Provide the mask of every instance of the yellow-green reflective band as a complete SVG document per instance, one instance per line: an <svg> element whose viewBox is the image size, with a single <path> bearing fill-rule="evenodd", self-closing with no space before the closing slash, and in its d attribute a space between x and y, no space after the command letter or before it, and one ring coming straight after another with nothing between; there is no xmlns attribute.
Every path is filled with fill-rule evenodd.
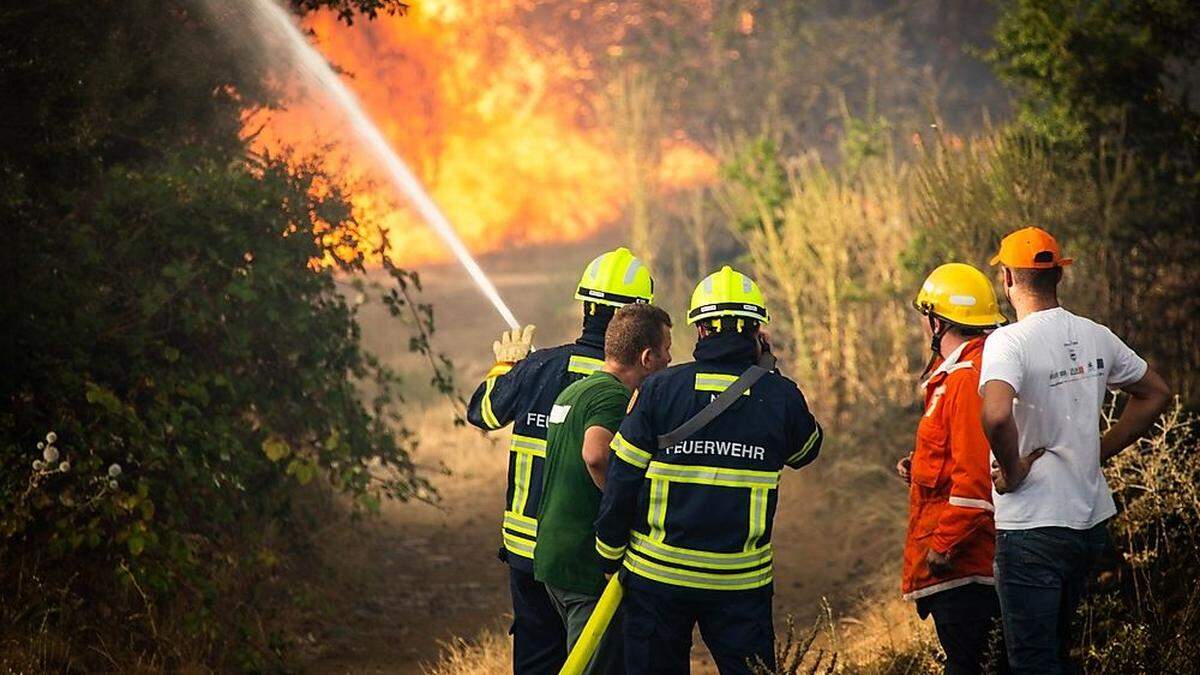
<svg viewBox="0 0 1200 675"><path fill-rule="evenodd" d="M738 569L758 566L770 562L774 556L770 544L758 549L743 552L727 553L712 552L678 547L654 541L645 535L635 531L631 533L631 549L644 555L648 555L669 563L714 569Z"/></svg>
<svg viewBox="0 0 1200 675"><path fill-rule="evenodd" d="M665 525L669 482L663 480L651 480L648 514L648 521L651 531L651 538L658 541L665 540Z"/></svg>
<svg viewBox="0 0 1200 675"><path fill-rule="evenodd" d="M494 414L490 398L493 389L496 381L496 377L491 377L486 380L484 393L482 398L481 407L481 413L484 423L491 429L496 429L501 426Z"/></svg>
<svg viewBox="0 0 1200 675"><path fill-rule="evenodd" d="M717 574L688 570L670 568L647 560L631 550L624 558L624 566L635 574L664 584L711 590L745 590L764 586L772 582L772 569L768 567L744 573L732 574Z"/></svg>
<svg viewBox="0 0 1200 675"><path fill-rule="evenodd" d="M627 546L613 547L609 546L602 541L597 537L595 540L595 546L598 553L605 558L612 560L619 560L624 556Z"/></svg>
<svg viewBox="0 0 1200 675"><path fill-rule="evenodd" d="M503 540L505 549L510 552L528 558L534 558L535 542L521 538L508 532L503 532Z"/></svg>
<svg viewBox="0 0 1200 675"><path fill-rule="evenodd" d="M767 509L769 490L765 488L753 488L751 492L749 511L749 521L748 534L744 550L751 551L756 549L758 540L765 532L767 521Z"/></svg>
<svg viewBox="0 0 1200 675"><path fill-rule="evenodd" d="M513 434L509 450L515 453L521 453L545 458L547 440Z"/></svg>
<svg viewBox="0 0 1200 675"><path fill-rule="evenodd" d="M517 453L514 461L513 494L511 511L523 514L528 500L532 472L533 456L525 453Z"/></svg>
<svg viewBox="0 0 1200 675"><path fill-rule="evenodd" d="M695 390L699 391L722 392L726 390L740 376L717 373L696 373L695 378ZM749 395L750 391L748 388L742 395Z"/></svg>
<svg viewBox="0 0 1200 675"><path fill-rule="evenodd" d="M537 533L537 520L521 514L510 511L504 513L503 525L504 527L527 535L536 539Z"/></svg>
<svg viewBox="0 0 1200 675"><path fill-rule="evenodd" d="M822 433L820 426L818 424L801 450L796 453L787 460L787 463L794 463L804 458L820 438Z"/></svg>
<svg viewBox="0 0 1200 675"><path fill-rule="evenodd" d="M629 443L618 432L610 444L610 448L615 452L618 457L629 464L641 469L645 469L650 462L652 455Z"/></svg>
<svg viewBox="0 0 1200 675"><path fill-rule="evenodd" d="M568 371L574 373L589 375L601 369L604 364L603 360L594 358L577 355L574 355L569 358Z"/></svg>
<svg viewBox="0 0 1200 675"><path fill-rule="evenodd" d="M648 466L646 477L652 479L658 478L675 482L683 482L730 487L756 488L761 487L772 489L778 486L779 472L733 469L718 467L669 464L652 460Z"/></svg>

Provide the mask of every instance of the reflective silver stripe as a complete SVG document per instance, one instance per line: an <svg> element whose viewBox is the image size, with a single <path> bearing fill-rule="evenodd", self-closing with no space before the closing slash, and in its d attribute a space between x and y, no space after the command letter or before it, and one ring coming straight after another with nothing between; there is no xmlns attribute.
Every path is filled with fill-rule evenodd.
<svg viewBox="0 0 1200 675"><path fill-rule="evenodd" d="M513 530L530 536L536 538L537 534L537 520L511 511L505 511L503 522L504 526Z"/></svg>
<svg viewBox="0 0 1200 675"><path fill-rule="evenodd" d="M689 570L675 569L654 563L637 555L633 550L624 557L624 566L632 572L649 579L672 585L715 590L742 590L764 586L772 581L772 569L768 567L741 574L715 574Z"/></svg>
<svg viewBox="0 0 1200 675"><path fill-rule="evenodd" d="M904 600L914 600L934 594L942 591L967 585L973 583L977 583L985 585L995 585L995 581L993 577L989 576L975 575L952 580L915 590L902 596Z"/></svg>
<svg viewBox="0 0 1200 675"><path fill-rule="evenodd" d="M981 499L968 498L951 495L949 498L949 504L962 507L981 509L991 512L994 511L994 507L989 501Z"/></svg>
<svg viewBox="0 0 1200 675"><path fill-rule="evenodd" d="M595 540L595 546L598 553L605 558L612 560L619 560L624 556L627 546L613 547L609 546L602 541L597 537Z"/></svg>
<svg viewBox="0 0 1200 675"><path fill-rule="evenodd" d="M514 434L510 444L510 451L517 453L521 453L544 458L546 453L546 440Z"/></svg>
<svg viewBox="0 0 1200 675"><path fill-rule="evenodd" d="M748 533L744 550L751 551L756 549L758 540L765 534L767 523L767 511L769 490L765 488L753 488L751 492L751 496L749 508L749 520Z"/></svg>
<svg viewBox="0 0 1200 675"><path fill-rule="evenodd" d="M504 532L503 537L504 545L507 550L513 553L529 558L533 558L536 544L533 541L521 538L508 532Z"/></svg>
<svg viewBox="0 0 1200 675"><path fill-rule="evenodd" d="M610 445L610 447L620 459L638 468L645 468L650 462L652 455L638 448L625 440L618 431Z"/></svg>
<svg viewBox="0 0 1200 675"><path fill-rule="evenodd" d="M704 391L723 392L740 376L717 373L696 373L694 388L698 391ZM749 395L749 388L742 395Z"/></svg>
<svg viewBox="0 0 1200 675"><path fill-rule="evenodd" d="M631 544L632 549L668 562L685 565L707 567L715 569L732 569L758 566L772 560L773 554L770 544L754 551L731 553L721 553L681 548L654 541L645 535L635 531L631 535Z"/></svg>
<svg viewBox="0 0 1200 675"><path fill-rule="evenodd" d="M513 482L513 493L511 511L518 513L523 513L529 497L532 474L533 456L523 453L517 453L514 461Z"/></svg>
<svg viewBox="0 0 1200 675"><path fill-rule="evenodd" d="M822 430L819 424L817 424L815 429L806 442L802 449L788 459L787 463L794 463L805 457L815 444L822 434Z"/></svg>
<svg viewBox="0 0 1200 675"><path fill-rule="evenodd" d="M485 424L491 429L498 429L501 425L495 416L492 407L490 397L495 385L496 377L486 379L485 390L481 402L481 415Z"/></svg>
<svg viewBox="0 0 1200 675"><path fill-rule="evenodd" d="M604 364L603 360L579 355L572 355L569 360L567 371L580 374L589 375L601 369Z"/></svg>
<svg viewBox="0 0 1200 675"><path fill-rule="evenodd" d="M744 470L705 466L677 465L655 461L651 461L648 466L646 477L652 479L658 478L678 482L685 482L732 487L754 488L758 487L777 488L779 479L779 472Z"/></svg>
<svg viewBox="0 0 1200 675"><path fill-rule="evenodd" d="M651 538L658 541L663 541L666 535L665 528L669 483L665 480L655 479L651 481L649 504L647 518L651 531Z"/></svg>
<svg viewBox="0 0 1200 675"><path fill-rule="evenodd" d="M640 260L636 258L632 258L624 274L623 283L627 285L631 285L635 278L637 271L643 266Z"/></svg>

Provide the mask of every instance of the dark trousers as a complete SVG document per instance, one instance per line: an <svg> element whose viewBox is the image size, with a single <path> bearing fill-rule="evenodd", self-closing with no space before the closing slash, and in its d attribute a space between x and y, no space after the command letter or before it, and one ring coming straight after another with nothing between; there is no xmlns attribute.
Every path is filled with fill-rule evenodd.
<svg viewBox="0 0 1200 675"><path fill-rule="evenodd" d="M1000 606L995 586L976 583L972 583L949 589L916 600L916 608L921 619L932 616L939 641L947 658L944 672L948 675L980 675L989 660L989 643L992 631L1000 625ZM998 674L1008 673L1002 646L994 659L999 662Z"/></svg>
<svg viewBox="0 0 1200 675"><path fill-rule="evenodd" d="M1107 545L1106 523L1102 523L1088 530L1078 530L1056 527L998 531L995 568L1009 662L1014 673L1064 673L1077 672L1070 659L1072 622L1094 567Z"/></svg>
<svg viewBox="0 0 1200 675"><path fill-rule="evenodd" d="M514 618L510 632L513 637L513 672L518 675L556 675L566 660L566 633L560 616L552 603L545 586L534 578L533 574L510 567L510 590L512 598Z"/></svg>
<svg viewBox="0 0 1200 675"><path fill-rule="evenodd" d="M684 599L627 587L623 600L624 616L625 671L631 675L644 673L669 674L689 672L693 628L698 622L702 638L712 654L721 675L753 673L750 663L757 663L759 658L771 670L775 666L771 597L768 593L747 593L729 592L728 597L709 600Z"/></svg>

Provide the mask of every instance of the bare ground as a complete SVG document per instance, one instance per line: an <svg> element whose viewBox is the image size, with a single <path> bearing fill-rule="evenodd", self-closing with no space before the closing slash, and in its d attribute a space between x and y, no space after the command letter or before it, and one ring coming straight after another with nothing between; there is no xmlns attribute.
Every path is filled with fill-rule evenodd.
<svg viewBox="0 0 1200 675"><path fill-rule="evenodd" d="M325 618L304 638L310 643L303 670L314 673L419 673L440 658L462 652L461 640L480 636L497 645L511 620L506 569L496 558L504 490L507 433L489 438L473 430L452 427L450 411L430 394L414 393L414 400L426 400L413 418L423 444L417 458L438 487L440 503L385 504L378 519L344 526L321 543L330 585L342 590L325 594ZM816 467L785 475L775 524L777 625L783 626L782 616L793 613L799 625L808 625L826 597L838 612L858 606L865 597L879 596L881 572L890 585L903 535L904 489L877 463L878 447L865 451L831 442ZM482 261L519 318L539 324L540 345L570 340L578 330L577 306L570 300L578 272L596 252L612 246L613 242L595 241L551 249L533 249ZM504 325L456 268L443 266L424 271L425 299L434 303L438 319L437 345L454 359L464 395L490 364L490 342ZM420 381L426 377L380 306L369 304L362 308L365 341L387 361ZM454 672L505 672L504 654L481 667L476 660ZM697 638L693 672L713 672L711 661ZM888 610L878 634L890 634L892 613L901 618L906 610ZM675 360L688 360L689 343L676 349ZM337 599L348 596L362 601L345 605Z"/></svg>

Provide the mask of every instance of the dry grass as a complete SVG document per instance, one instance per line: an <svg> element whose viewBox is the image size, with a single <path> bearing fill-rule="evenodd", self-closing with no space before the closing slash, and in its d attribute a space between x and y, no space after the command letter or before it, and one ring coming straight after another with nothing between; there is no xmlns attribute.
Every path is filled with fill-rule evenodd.
<svg viewBox="0 0 1200 675"><path fill-rule="evenodd" d="M442 654L433 664L422 667L422 671L428 675L501 675L511 671L512 646L511 639L498 631L488 630L480 633L472 640L459 639L443 644Z"/></svg>
<svg viewBox="0 0 1200 675"><path fill-rule="evenodd" d="M894 595L890 598L864 603L853 616L837 618L827 604L811 624L795 624L790 616L785 619L777 645L779 667L775 672L787 675L840 672L869 674L930 672L941 667L937 659L939 650L931 621L919 621L911 604ZM511 640L497 630L480 632L474 639L459 639L443 644L442 653L436 661L421 668L426 675L490 675L510 672ZM702 671L707 664L698 646L693 659L693 672Z"/></svg>
<svg viewBox="0 0 1200 675"><path fill-rule="evenodd" d="M911 191L905 168L888 159L866 162L854 170L831 168L814 153L789 162L787 196L780 213L761 212L758 226L743 233L757 278L770 299L778 320L775 328L798 380L808 387L812 404L826 418L843 416L853 404L875 405L911 397L909 364L916 334L910 308L902 299L905 292L899 256L911 240Z"/></svg>

